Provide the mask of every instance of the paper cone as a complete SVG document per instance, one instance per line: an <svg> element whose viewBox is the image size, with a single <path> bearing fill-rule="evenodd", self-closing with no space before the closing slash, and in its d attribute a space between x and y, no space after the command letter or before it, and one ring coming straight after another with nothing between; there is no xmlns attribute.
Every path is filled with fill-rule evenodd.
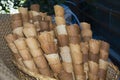
<svg viewBox="0 0 120 80"><path fill-rule="evenodd" d="M7 42L7 43L11 43L15 41L18 37L14 34L9 34L4 37Z"/></svg>
<svg viewBox="0 0 120 80"><path fill-rule="evenodd" d="M99 53L100 45L100 41L93 39L92 38L89 42L90 52L94 54L98 54Z"/></svg>
<svg viewBox="0 0 120 80"><path fill-rule="evenodd" d="M51 78L51 75L49 67L44 67L46 68L39 69L40 73L43 75L50 76Z"/></svg>
<svg viewBox="0 0 120 80"><path fill-rule="evenodd" d="M97 64L99 61L99 54L95 54L89 53L89 60L92 61L96 62Z"/></svg>
<svg viewBox="0 0 120 80"><path fill-rule="evenodd" d="M69 36L78 36L79 34L77 29L79 29L73 25L69 25L71 26L67 26L67 31Z"/></svg>
<svg viewBox="0 0 120 80"><path fill-rule="evenodd" d="M23 26L23 24L22 20L14 20L16 21L11 21L11 26L13 30L16 28Z"/></svg>
<svg viewBox="0 0 120 80"><path fill-rule="evenodd" d="M86 75L86 79L88 79L89 65L88 62L84 62L86 63L83 63L84 69L84 71Z"/></svg>
<svg viewBox="0 0 120 80"><path fill-rule="evenodd" d="M14 13L16 14L11 14L11 17L13 21L18 20L22 20L22 17L20 13Z"/></svg>
<svg viewBox="0 0 120 80"><path fill-rule="evenodd" d="M88 42L82 42L80 43L81 51L83 54L87 54L88 56L89 47Z"/></svg>
<svg viewBox="0 0 120 80"><path fill-rule="evenodd" d="M33 16L32 11L28 11L30 21L29 19L30 24L31 23L33 23L33 19L32 21Z"/></svg>
<svg viewBox="0 0 120 80"><path fill-rule="evenodd" d="M30 7L30 8L32 11L36 11L39 12L40 8L39 4L32 4Z"/></svg>
<svg viewBox="0 0 120 80"><path fill-rule="evenodd" d="M42 17L41 16L36 14L36 16L34 13L34 16L32 18L34 22L41 21L42 19Z"/></svg>
<svg viewBox="0 0 120 80"><path fill-rule="evenodd" d="M73 64L74 71L75 75L83 75L84 73L84 69L83 64Z"/></svg>
<svg viewBox="0 0 120 80"><path fill-rule="evenodd" d="M80 64L83 62L82 58L83 60L82 54L80 50L80 45L78 44L70 44L71 54L72 59L74 64Z"/></svg>
<svg viewBox="0 0 120 80"><path fill-rule="evenodd" d="M62 6L56 5L54 7L55 15L60 17L64 17L64 8Z"/></svg>
<svg viewBox="0 0 120 80"><path fill-rule="evenodd" d="M52 17L51 16L47 16L46 15L45 20L50 22L51 24L52 22Z"/></svg>
<svg viewBox="0 0 120 80"><path fill-rule="evenodd" d="M17 53L18 55L18 51L14 43L8 43L9 48L10 48L13 53Z"/></svg>
<svg viewBox="0 0 120 80"><path fill-rule="evenodd" d="M90 61L89 62L89 67L90 73L94 74L92 75L97 75L98 74L99 66L96 62Z"/></svg>
<svg viewBox="0 0 120 80"><path fill-rule="evenodd" d="M37 67L36 69L36 65L35 65L33 60L26 60L22 62L24 63L24 64L26 68L27 68L32 71L36 73L39 73Z"/></svg>
<svg viewBox="0 0 120 80"><path fill-rule="evenodd" d="M44 19L47 15L46 11L45 13L41 12L39 12L39 14L42 18L43 21Z"/></svg>
<svg viewBox="0 0 120 80"><path fill-rule="evenodd" d="M21 7L18 9L22 16L22 21L24 22L28 22L29 21L29 17L28 10L29 9Z"/></svg>
<svg viewBox="0 0 120 80"><path fill-rule="evenodd" d="M43 50L42 52L41 48L37 48L39 49L30 49L31 54L33 57L37 57L43 55Z"/></svg>
<svg viewBox="0 0 120 80"><path fill-rule="evenodd" d="M73 26L77 28L77 33L80 34L80 26L77 24L73 24Z"/></svg>
<svg viewBox="0 0 120 80"><path fill-rule="evenodd" d="M49 25L49 21L40 21L40 25L41 31L49 31L50 29Z"/></svg>
<svg viewBox="0 0 120 80"><path fill-rule="evenodd" d="M25 23L27 24L24 24L24 27L23 32L26 37L36 37L37 35L37 33L34 25L29 23Z"/></svg>
<svg viewBox="0 0 120 80"><path fill-rule="evenodd" d="M22 50L19 50L19 52L21 56L23 59L24 60L28 60L32 59L32 58L29 51L26 49Z"/></svg>
<svg viewBox="0 0 120 80"><path fill-rule="evenodd" d="M38 49L39 47L38 43L36 39L37 38L31 37L27 37L29 38L25 38L27 39L25 40L27 44L28 47L33 50L34 49Z"/></svg>
<svg viewBox="0 0 120 80"><path fill-rule="evenodd" d="M36 64L38 68L44 68L48 67L47 62L44 56L42 54L41 56L35 57L34 56L34 61Z"/></svg>
<svg viewBox="0 0 120 80"><path fill-rule="evenodd" d="M60 54L62 58L63 62L70 63L72 62L70 51L70 48L67 46L63 46L65 47L60 47Z"/></svg>
<svg viewBox="0 0 120 80"><path fill-rule="evenodd" d="M47 55L45 54L46 59L48 60L49 64L55 64L60 63L60 59L58 54L49 54Z"/></svg>
<svg viewBox="0 0 120 80"><path fill-rule="evenodd" d="M76 75L76 80L86 80L86 78L85 74L81 75Z"/></svg>
<svg viewBox="0 0 120 80"><path fill-rule="evenodd" d="M85 41L89 41L92 37L92 31L88 29L83 30L81 32L81 36L84 42Z"/></svg>
<svg viewBox="0 0 120 80"><path fill-rule="evenodd" d="M99 68L105 70L107 70L108 66L108 61L105 61L101 59L99 59Z"/></svg>
<svg viewBox="0 0 120 80"><path fill-rule="evenodd" d="M73 68L72 63L63 62L63 64L62 62L64 70L68 73L72 73L73 72Z"/></svg>
<svg viewBox="0 0 120 80"><path fill-rule="evenodd" d="M99 69L99 80L106 80L107 70L101 69Z"/></svg>
<svg viewBox="0 0 120 80"><path fill-rule="evenodd" d="M25 39L24 38L20 38L14 41L14 42L18 50L28 49L27 48L27 44L26 46Z"/></svg>
<svg viewBox="0 0 120 80"><path fill-rule="evenodd" d="M17 58L17 60L18 64L19 64L24 67L26 66L23 64L23 59L21 58Z"/></svg>
<svg viewBox="0 0 120 80"><path fill-rule="evenodd" d="M56 73L60 73L60 72L62 69L62 64L60 63L56 63L58 64L50 64L50 66L53 72Z"/></svg>
<svg viewBox="0 0 120 80"><path fill-rule="evenodd" d="M90 29L91 27L92 26L88 23L86 22L82 22L81 21L80 26L82 30Z"/></svg>
<svg viewBox="0 0 120 80"><path fill-rule="evenodd" d="M89 73L89 80L99 80L99 79L98 75L95 75L91 73Z"/></svg>
<svg viewBox="0 0 120 80"><path fill-rule="evenodd" d="M101 45L100 49L104 50L108 52L110 47L109 43L105 42L106 41L101 41Z"/></svg>
<svg viewBox="0 0 120 80"><path fill-rule="evenodd" d="M13 34L15 34L19 37L24 37L23 32L23 27L17 27L19 28L15 28L13 31Z"/></svg>
<svg viewBox="0 0 120 80"><path fill-rule="evenodd" d="M69 43L74 44L79 44L80 43L80 39L79 35L75 36L69 36Z"/></svg>
<svg viewBox="0 0 120 80"><path fill-rule="evenodd" d="M34 26L35 24L36 30L38 32L41 30L39 21L33 22Z"/></svg>
<svg viewBox="0 0 120 80"><path fill-rule="evenodd" d="M59 35L57 36L60 47L67 46L69 45L69 39L67 35Z"/></svg>
<svg viewBox="0 0 120 80"><path fill-rule="evenodd" d="M57 25L66 25L66 22L64 18L62 17L55 17L55 21Z"/></svg>
<svg viewBox="0 0 120 80"><path fill-rule="evenodd" d="M83 54L83 63L88 62L89 58L89 55L87 54Z"/></svg>
<svg viewBox="0 0 120 80"><path fill-rule="evenodd" d="M62 70L58 75L59 79L62 80L73 80L73 78L72 73L67 73L66 71Z"/></svg>
<svg viewBox="0 0 120 80"><path fill-rule="evenodd" d="M104 50L100 49L100 59L102 59L106 61L107 61L109 56L109 52L108 52Z"/></svg>

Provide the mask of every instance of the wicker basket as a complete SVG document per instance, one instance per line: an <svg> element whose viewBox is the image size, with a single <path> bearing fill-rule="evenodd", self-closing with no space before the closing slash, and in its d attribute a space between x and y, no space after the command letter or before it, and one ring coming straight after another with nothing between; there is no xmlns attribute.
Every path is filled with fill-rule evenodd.
<svg viewBox="0 0 120 80"><path fill-rule="evenodd" d="M31 72L24 68L23 68L19 65L13 60L12 59L11 51L9 49L6 44L6 41L4 39L4 35L5 35L11 32L12 31L10 27L10 15L6 14L1 14L0 17L0 46L1 44L0 49L0 59L2 59L5 65L11 70L13 75L17 77L21 80L57 80L46 76L44 76L39 74L35 74ZM107 73L107 79L105 80L118 80L119 78L119 72L118 68L111 63L109 63L109 65ZM24 69L24 73L23 71ZM28 74L25 74L26 73Z"/></svg>

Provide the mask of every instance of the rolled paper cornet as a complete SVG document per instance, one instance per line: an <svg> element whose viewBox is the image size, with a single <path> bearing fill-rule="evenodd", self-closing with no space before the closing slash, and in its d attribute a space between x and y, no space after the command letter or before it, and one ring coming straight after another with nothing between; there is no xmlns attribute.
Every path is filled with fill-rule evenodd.
<svg viewBox="0 0 120 80"><path fill-rule="evenodd" d="M90 73L92 73L94 75L98 75L99 66L96 62L90 61L89 62L89 67Z"/></svg>
<svg viewBox="0 0 120 80"><path fill-rule="evenodd" d="M72 63L72 61L70 53L70 48L67 46L63 46L65 47L60 47L60 54L62 58L63 62L70 63Z"/></svg>
<svg viewBox="0 0 120 80"><path fill-rule="evenodd" d="M37 57L43 55L43 50L42 52L41 48L36 48L38 49L30 49L31 54L33 57Z"/></svg>
<svg viewBox="0 0 120 80"><path fill-rule="evenodd" d="M73 71L73 67L71 61L70 63L66 62L61 63L63 64L63 66L64 70L68 73L72 73Z"/></svg>
<svg viewBox="0 0 120 80"><path fill-rule="evenodd" d="M71 26L67 26L67 31L69 36L75 36L79 35L79 34L77 29L78 28L73 25L69 25Z"/></svg>
<svg viewBox="0 0 120 80"><path fill-rule="evenodd" d="M106 42L102 41L101 41L100 54L100 58L106 61L108 60L109 50L110 45Z"/></svg>
<svg viewBox="0 0 120 80"><path fill-rule="evenodd" d="M83 41L89 41L92 37L92 31L88 29L84 30L83 31L82 29L81 34Z"/></svg>
<svg viewBox="0 0 120 80"><path fill-rule="evenodd" d="M49 55L45 54L46 59L48 60L49 64L55 64L60 63L60 59L58 54L47 54Z"/></svg>
<svg viewBox="0 0 120 80"><path fill-rule="evenodd" d="M40 56L32 58L34 59L34 61L39 69L42 69L48 67L47 62L44 56L42 55Z"/></svg>
<svg viewBox="0 0 120 80"><path fill-rule="evenodd" d="M26 37L36 37L37 35L37 33L34 25L29 23L25 23L24 26L23 32Z"/></svg>
<svg viewBox="0 0 120 80"><path fill-rule="evenodd" d="M85 22L81 22L80 25L82 30L90 29L89 30L91 29L91 25L89 23Z"/></svg>
<svg viewBox="0 0 120 80"><path fill-rule="evenodd" d="M108 66L108 62L101 59L99 59L99 68L105 70L107 70Z"/></svg>
<svg viewBox="0 0 120 80"><path fill-rule="evenodd" d="M106 80L107 71L102 69L99 69L99 80Z"/></svg>
<svg viewBox="0 0 120 80"><path fill-rule="evenodd" d="M14 43L8 43L9 48L10 48L13 53L18 53L18 51Z"/></svg>
<svg viewBox="0 0 120 80"><path fill-rule="evenodd" d="M19 10L20 14L21 12L22 18L22 20L25 24L25 22L29 22L29 19L28 8L26 8L20 7Z"/></svg>
<svg viewBox="0 0 120 80"><path fill-rule="evenodd" d="M73 80L73 78L72 73L67 73L66 71L62 70L58 75L59 79L62 80Z"/></svg>
<svg viewBox="0 0 120 80"><path fill-rule="evenodd" d="M30 9L33 11L37 11L38 13L40 9L40 5L38 4L32 4L30 7Z"/></svg>
<svg viewBox="0 0 120 80"><path fill-rule="evenodd" d="M44 20L40 21L40 25L41 31L49 31L50 29L49 25L49 21L42 21Z"/></svg>
<svg viewBox="0 0 120 80"><path fill-rule="evenodd" d="M86 78L85 74L81 75L76 75L76 80L86 80Z"/></svg>
<svg viewBox="0 0 120 80"><path fill-rule="evenodd" d="M64 8L62 6L56 5L54 7L55 15L60 17L64 17Z"/></svg>
<svg viewBox="0 0 120 80"><path fill-rule="evenodd" d="M60 72L62 69L62 64L60 63L56 63L58 64L49 64L51 68L54 73L60 73Z"/></svg>
<svg viewBox="0 0 120 80"><path fill-rule="evenodd" d="M89 73L89 80L99 80L99 79L98 75L95 75L91 73Z"/></svg>
<svg viewBox="0 0 120 80"><path fill-rule="evenodd" d="M23 27L17 27L19 28L15 28L13 31L13 33L17 35L19 37L24 37L23 32Z"/></svg>
<svg viewBox="0 0 120 80"><path fill-rule="evenodd" d="M15 13L17 14L12 14L11 17L13 21L18 20L22 20L21 14L19 13Z"/></svg>
<svg viewBox="0 0 120 80"><path fill-rule="evenodd" d="M29 22L32 23L33 23L33 19L32 21L33 16L32 11L30 11L28 12L29 16L29 20L30 18Z"/></svg>
<svg viewBox="0 0 120 80"><path fill-rule="evenodd" d="M80 26L79 28L78 24L73 24L73 26L77 28L77 33L80 34Z"/></svg>
<svg viewBox="0 0 120 80"><path fill-rule="evenodd" d="M27 46L25 42L25 38L20 38L14 41L14 42L18 50L22 50L27 49Z"/></svg>
<svg viewBox="0 0 120 80"><path fill-rule="evenodd" d="M27 39L25 40L29 48L29 49L33 50L34 49L38 49L39 47L39 45L37 39L33 37L27 37L29 38L25 38Z"/></svg>
<svg viewBox="0 0 120 80"><path fill-rule="evenodd" d="M40 68L39 70L42 75L51 76L50 70L49 67L44 67L46 68Z"/></svg>
<svg viewBox="0 0 120 80"><path fill-rule="evenodd" d="M26 68L27 68L32 71L36 73L40 73L39 72L33 60L31 59L29 60L24 60L23 62Z"/></svg>
<svg viewBox="0 0 120 80"><path fill-rule="evenodd" d="M74 64L80 64L83 62L82 58L83 60L82 54L80 50L80 45L78 44L70 44L71 54L72 59Z"/></svg>
<svg viewBox="0 0 120 80"><path fill-rule="evenodd" d="M65 19L62 17L55 17L56 24L59 25L65 25L66 23Z"/></svg>
<svg viewBox="0 0 120 80"><path fill-rule="evenodd" d="M11 25L12 29L13 29L23 26L22 20L14 20L16 21L11 21Z"/></svg>
<svg viewBox="0 0 120 80"><path fill-rule="evenodd" d="M7 43L11 43L15 41L18 37L14 34L7 34L9 35L5 36L5 41L6 39Z"/></svg>
<svg viewBox="0 0 120 80"><path fill-rule="evenodd" d="M73 64L74 70L75 75L83 75L84 73L84 68L83 64Z"/></svg>
<svg viewBox="0 0 120 80"><path fill-rule="evenodd" d="M89 41L90 53L94 54L98 54L100 49L100 41L98 40L92 39Z"/></svg>

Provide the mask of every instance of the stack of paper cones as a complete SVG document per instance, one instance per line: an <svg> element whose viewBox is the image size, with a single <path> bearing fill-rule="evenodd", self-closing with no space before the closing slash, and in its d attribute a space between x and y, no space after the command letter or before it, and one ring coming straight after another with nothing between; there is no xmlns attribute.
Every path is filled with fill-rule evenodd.
<svg viewBox="0 0 120 80"><path fill-rule="evenodd" d="M30 10L39 12L40 10L40 5L38 4L33 4L30 6Z"/></svg>
<svg viewBox="0 0 120 80"><path fill-rule="evenodd" d="M45 53L45 56L53 72L58 74L58 72L59 74L62 69L62 64L61 64L59 55L57 51L57 47L55 42L54 41L54 36L50 33L52 32L50 32L44 31L46 32L41 32L39 36L38 37L39 41L41 45L41 47Z"/></svg>
<svg viewBox="0 0 120 80"><path fill-rule="evenodd" d="M63 64L62 62L63 66L63 67L67 74L68 73L69 75L69 72L72 76L73 72L73 69L71 56L70 51L69 44L69 40L66 28L66 22L64 16L64 8L58 5L56 5L54 6L55 14L55 19L56 25L57 25L55 29L56 33L60 48L60 54L62 58Z"/></svg>
<svg viewBox="0 0 120 80"><path fill-rule="evenodd" d="M88 67L89 55L89 46L88 42L81 42L80 44L82 55L83 53L83 59L84 71L86 74L86 79L88 79L89 65Z"/></svg>
<svg viewBox="0 0 120 80"><path fill-rule="evenodd" d="M71 53L72 60L73 64L74 71L76 80L85 80L85 76L83 64L83 56L81 52L81 49L79 43L80 45L80 39L79 41L80 37L79 34L77 30L78 28L73 25L69 25L71 26L67 26L67 29L69 37L69 42Z"/></svg>
<svg viewBox="0 0 120 80"><path fill-rule="evenodd" d="M22 18L23 23L29 22L29 19L28 8L26 8L20 7L19 10L20 14L21 12Z"/></svg>
<svg viewBox="0 0 120 80"><path fill-rule="evenodd" d="M99 80L98 76L99 68L99 55L100 45L100 41L94 39L90 39L92 40L89 40L89 45L90 49L89 52L90 50L89 57L89 71L90 69L89 74L89 79L92 80Z"/></svg>
<svg viewBox="0 0 120 80"><path fill-rule="evenodd" d="M106 77L108 65L108 61L106 60L108 60L109 50L109 44L107 42L101 41L100 53L99 66L99 80L106 80Z"/></svg>
<svg viewBox="0 0 120 80"><path fill-rule="evenodd" d="M23 60L23 62L26 68L36 73L39 73L37 68L32 58L28 48L25 41L25 38L18 38L18 39L14 41L15 45L17 48Z"/></svg>
<svg viewBox="0 0 120 80"><path fill-rule="evenodd" d="M22 63L22 58L19 53L18 50L15 45L14 42L17 38L17 36L13 34L7 34L9 35L5 36L5 40L6 40L9 47L13 53L12 55L13 55L15 59L20 65L24 66L23 61Z"/></svg>
<svg viewBox="0 0 120 80"><path fill-rule="evenodd" d="M89 41L92 37L92 32L90 28L91 28L90 24L85 22L81 22L80 24L81 28L81 36L83 41Z"/></svg>
<svg viewBox="0 0 120 80"><path fill-rule="evenodd" d="M27 37L29 38L25 38L27 39L25 40L29 49L30 49L31 54L33 57L33 59L38 68L40 73L47 76L51 76L49 67L45 58L42 51L36 38L34 37Z"/></svg>
<svg viewBox="0 0 120 80"><path fill-rule="evenodd" d="M13 33L17 35L19 37L23 37L23 32L22 34L23 26L22 28L23 25L21 15L20 13L15 13L17 14L12 14L11 17L11 26L13 30Z"/></svg>

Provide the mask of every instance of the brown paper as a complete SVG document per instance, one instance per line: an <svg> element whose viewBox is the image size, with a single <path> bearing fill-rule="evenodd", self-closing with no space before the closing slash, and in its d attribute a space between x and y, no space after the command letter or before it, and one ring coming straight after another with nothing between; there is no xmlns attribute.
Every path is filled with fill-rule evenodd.
<svg viewBox="0 0 120 80"><path fill-rule="evenodd" d="M40 25L41 31L49 31L50 29L49 25L49 21L40 21Z"/></svg>
<svg viewBox="0 0 120 80"><path fill-rule="evenodd" d="M68 73L72 73L73 72L73 68L72 63L68 63L64 62L62 63L63 65L64 70Z"/></svg>
<svg viewBox="0 0 120 80"><path fill-rule="evenodd" d="M108 66L108 61L104 61L103 59L99 59L99 68L105 70L107 70Z"/></svg>
<svg viewBox="0 0 120 80"><path fill-rule="evenodd" d="M108 52L104 50L100 49L100 58L107 61L109 56L109 52Z"/></svg>
<svg viewBox="0 0 120 80"><path fill-rule="evenodd" d="M67 26L67 31L69 36L78 36L79 34L77 29L79 29L73 25L69 25L71 26Z"/></svg>
<svg viewBox="0 0 120 80"><path fill-rule="evenodd" d="M31 54L33 57L37 57L43 55L43 50L42 52L41 48L36 48L38 49L30 49Z"/></svg>
<svg viewBox="0 0 120 80"><path fill-rule="evenodd" d="M73 78L72 73L67 73L66 71L62 70L58 75L59 79L62 80L73 80Z"/></svg>
<svg viewBox="0 0 120 80"><path fill-rule="evenodd" d="M22 27L23 25L23 24L22 20L14 20L16 21L11 21L11 25L12 29L14 29L18 27Z"/></svg>
<svg viewBox="0 0 120 80"><path fill-rule="evenodd" d="M59 35L57 36L59 44L61 47L66 46L70 45L69 44L69 39L67 35Z"/></svg>
<svg viewBox="0 0 120 80"><path fill-rule="evenodd" d="M78 44L70 44L71 54L72 59L74 64L80 64L84 61L82 60L83 58L82 54L80 50L80 45Z"/></svg>
<svg viewBox="0 0 120 80"><path fill-rule="evenodd" d="M86 78L85 74L81 75L76 75L76 80L86 80Z"/></svg>
<svg viewBox="0 0 120 80"><path fill-rule="evenodd" d="M56 5L54 7L55 15L60 17L64 17L64 8L62 6Z"/></svg>
<svg viewBox="0 0 120 80"><path fill-rule="evenodd" d="M11 43L14 42L17 38L18 37L14 34L9 34L5 36L5 41L6 39L7 43Z"/></svg>
<svg viewBox="0 0 120 80"><path fill-rule="evenodd" d="M98 74L99 66L96 62L90 61L89 62L89 67L90 73L94 74L92 75L97 75Z"/></svg>
<svg viewBox="0 0 120 80"><path fill-rule="evenodd" d="M85 22L81 22L80 25L83 31L84 30L92 28L91 27L91 25L89 23Z"/></svg>
<svg viewBox="0 0 120 80"><path fill-rule="evenodd" d="M55 17L55 21L57 25L65 25L66 23L65 19L62 17Z"/></svg>
<svg viewBox="0 0 120 80"><path fill-rule="evenodd" d="M110 47L109 43L105 42L106 41L101 41L101 45L100 49L104 50L108 52Z"/></svg>
<svg viewBox="0 0 120 80"><path fill-rule="evenodd" d="M99 62L99 54L95 54L89 53L89 60L93 61L97 63Z"/></svg>
<svg viewBox="0 0 120 80"><path fill-rule="evenodd" d="M39 73L37 67L36 69L36 65L35 65L33 60L31 59L32 60L27 60L23 61L24 64L26 68L27 68L32 71L36 73Z"/></svg>
<svg viewBox="0 0 120 80"><path fill-rule="evenodd" d="M32 4L30 7L30 8L32 11L36 11L39 12L40 8L39 4Z"/></svg>
<svg viewBox="0 0 120 80"><path fill-rule="evenodd" d="M100 46L100 41L99 40L91 39L89 42L90 52L94 54L99 54Z"/></svg>
<svg viewBox="0 0 120 80"><path fill-rule="evenodd" d="M91 73L89 73L89 80L99 80L99 79L98 75L95 75Z"/></svg>
<svg viewBox="0 0 120 80"><path fill-rule="evenodd" d="M23 27L17 27L19 28L15 28L13 31L13 34L15 34L19 37L24 37L23 32Z"/></svg>
<svg viewBox="0 0 120 80"><path fill-rule="evenodd" d="M20 38L14 41L14 42L18 50L28 49L27 48L27 44L26 46L25 39L24 38Z"/></svg>
<svg viewBox="0 0 120 80"><path fill-rule="evenodd" d="M43 75L50 76L51 78L51 73L49 67L44 67L46 68L39 69L40 73Z"/></svg>
<svg viewBox="0 0 120 80"><path fill-rule="evenodd" d="M83 75L84 73L84 69L83 64L73 64L74 70L75 75Z"/></svg>
<svg viewBox="0 0 120 80"><path fill-rule="evenodd" d="M80 43L80 39L79 35L75 36L69 36L69 43L74 44L79 44Z"/></svg>
<svg viewBox="0 0 120 80"><path fill-rule="evenodd" d="M11 14L11 17L13 21L18 20L22 20L22 18L21 13L14 13L16 14Z"/></svg>
<svg viewBox="0 0 120 80"><path fill-rule="evenodd" d="M106 80L107 70L101 69L99 69L99 76L100 80Z"/></svg>
<svg viewBox="0 0 120 80"><path fill-rule="evenodd" d="M42 54L41 56L35 57L33 58L35 63L36 63L37 67L41 69L44 68L48 67L47 61L46 60L44 56Z"/></svg>
<svg viewBox="0 0 120 80"><path fill-rule="evenodd" d="M21 56L23 59L24 60L28 60L32 59L32 58L29 51L26 49L22 49L24 50L19 50L19 52Z"/></svg>
<svg viewBox="0 0 120 80"><path fill-rule="evenodd" d="M80 44L81 48L81 52L84 54L88 55L89 47L89 46L88 42L81 42Z"/></svg>
<svg viewBox="0 0 120 80"><path fill-rule="evenodd" d="M18 55L18 51L14 43L8 43L9 48L10 48L13 53L17 53Z"/></svg>
<svg viewBox="0 0 120 80"><path fill-rule="evenodd" d="M50 66L53 72L56 73L60 73L60 72L62 69L62 64L60 63L56 64L50 64Z"/></svg>

